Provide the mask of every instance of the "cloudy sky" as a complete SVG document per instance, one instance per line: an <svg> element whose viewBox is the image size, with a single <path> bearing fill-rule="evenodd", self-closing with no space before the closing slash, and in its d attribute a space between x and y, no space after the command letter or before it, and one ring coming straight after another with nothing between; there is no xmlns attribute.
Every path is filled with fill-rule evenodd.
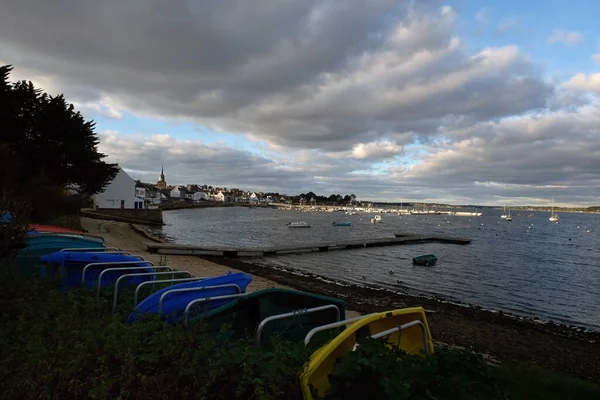
<svg viewBox="0 0 600 400"><path fill-rule="evenodd" d="M162 164L169 184L196 183L295 194L311 190L319 194L354 193L360 199L396 201L438 201L459 204L549 204L555 197L557 204L585 205L600 204L600 41L600 2L580 0L477 1L307 0L173 0L169 1L95 0L23 0L3 3L0 15L0 63L15 66L11 79L30 79L52 94L64 93L88 118L96 120L102 151L121 164L132 177L156 183Z"/></svg>

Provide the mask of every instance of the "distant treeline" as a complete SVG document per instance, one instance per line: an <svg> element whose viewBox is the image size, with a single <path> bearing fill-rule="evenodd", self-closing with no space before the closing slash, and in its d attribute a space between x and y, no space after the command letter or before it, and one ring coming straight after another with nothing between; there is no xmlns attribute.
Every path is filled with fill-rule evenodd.
<svg viewBox="0 0 600 400"><path fill-rule="evenodd" d="M343 204L356 203L358 198L353 194L348 194L344 195L338 194L332 194L329 196L322 196L318 195L311 191L307 193L302 193L296 196L291 197L292 202L301 202L302 200L308 203L314 203L321 204L326 203Z"/></svg>

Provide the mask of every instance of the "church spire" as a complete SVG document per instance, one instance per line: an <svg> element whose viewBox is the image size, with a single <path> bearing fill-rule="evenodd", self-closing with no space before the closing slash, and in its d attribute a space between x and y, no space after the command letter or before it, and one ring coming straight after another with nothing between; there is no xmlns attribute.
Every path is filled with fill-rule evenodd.
<svg viewBox="0 0 600 400"><path fill-rule="evenodd" d="M161 171L160 175L159 180L156 185L157 188L162 189L166 189L167 187L164 174L164 168L162 164L161 166Z"/></svg>

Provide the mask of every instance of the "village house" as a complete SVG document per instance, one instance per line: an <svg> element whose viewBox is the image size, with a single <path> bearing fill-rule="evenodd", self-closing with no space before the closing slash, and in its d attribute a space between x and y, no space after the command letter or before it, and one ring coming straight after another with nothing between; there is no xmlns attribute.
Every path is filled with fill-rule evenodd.
<svg viewBox="0 0 600 400"><path fill-rule="evenodd" d="M169 197L172 199L178 199L182 196L181 195L180 187L175 186L170 192L170 193Z"/></svg>
<svg viewBox="0 0 600 400"><path fill-rule="evenodd" d="M144 201L145 208L155 209L159 207L161 202L168 200L169 191L166 189L159 189L156 184L146 183L136 181L136 197L142 197Z"/></svg>
<svg viewBox="0 0 600 400"><path fill-rule="evenodd" d="M145 190L136 187L136 182L119 166L119 171L113 180L109 182L102 192L93 196L94 208L127 209L144 209L144 203Z"/></svg>
<svg viewBox="0 0 600 400"><path fill-rule="evenodd" d="M200 190L194 193L193 192L193 197L192 197L194 202L207 201L209 200L209 195L205 192Z"/></svg>
<svg viewBox="0 0 600 400"><path fill-rule="evenodd" d="M231 194L226 192L222 190L223 191L219 191L214 197L214 200L219 202L228 203L232 202L234 199L231 195Z"/></svg>

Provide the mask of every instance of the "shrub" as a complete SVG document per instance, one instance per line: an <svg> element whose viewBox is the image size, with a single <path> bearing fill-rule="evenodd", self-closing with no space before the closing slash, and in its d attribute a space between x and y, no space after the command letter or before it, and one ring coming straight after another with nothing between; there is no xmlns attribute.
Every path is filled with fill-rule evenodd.
<svg viewBox="0 0 600 400"><path fill-rule="evenodd" d="M59 291L53 282L30 278L16 278L3 272L0 286L0 361L0 388L5 398L56 398L65 399L98 398L147 399L194 398L217 399L290 399L301 398L297 375L308 356L301 345L289 343L275 343L268 348L259 348L249 341L215 343L212 338L202 332L194 333L179 326L168 326L154 317L129 326L124 323L124 315L108 313L104 303L98 302L92 292L87 290Z"/></svg>
<svg viewBox="0 0 600 400"><path fill-rule="evenodd" d="M15 195L11 192L6 190L0 189L0 260L6 259L16 254L19 250L25 246L25 237L28 227L30 210L28 201Z"/></svg>

